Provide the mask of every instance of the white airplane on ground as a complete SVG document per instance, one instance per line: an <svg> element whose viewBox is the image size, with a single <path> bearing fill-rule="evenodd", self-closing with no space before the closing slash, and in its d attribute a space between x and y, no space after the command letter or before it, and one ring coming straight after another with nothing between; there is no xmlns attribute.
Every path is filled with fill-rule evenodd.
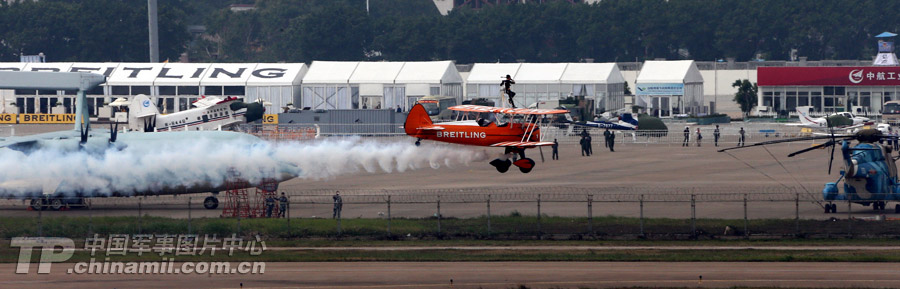
<svg viewBox="0 0 900 289"><path fill-rule="evenodd" d="M204 96L193 103L194 108L183 111L167 114L161 114L156 106L146 95L141 94L134 97L128 106L129 110L129 128L133 130L141 130L147 132L157 131L216 130L229 127L235 125L254 121L262 117L265 108L260 103L245 103L234 97L221 98L213 96Z"/></svg>
<svg viewBox="0 0 900 289"><path fill-rule="evenodd" d="M800 123L785 124L789 126L796 126L817 129L827 130L829 127L841 129L852 129L873 124L873 123L869 118L856 116L849 112L841 112L823 117L815 118L811 117L805 112L798 107L796 111L797 111L799 115Z"/></svg>

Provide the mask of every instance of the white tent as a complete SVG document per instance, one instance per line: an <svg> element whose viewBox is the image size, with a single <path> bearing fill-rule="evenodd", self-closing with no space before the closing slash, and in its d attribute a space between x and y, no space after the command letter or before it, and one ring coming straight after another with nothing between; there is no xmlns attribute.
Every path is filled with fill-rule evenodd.
<svg viewBox="0 0 900 289"><path fill-rule="evenodd" d="M288 104L300 106L300 96L302 79L308 70L307 64L299 63L261 63L257 65L247 81L247 101L253 101L260 99L271 104L271 106L276 108L287 107Z"/></svg>
<svg viewBox="0 0 900 289"><path fill-rule="evenodd" d="M625 80L618 67L615 63L569 63L565 71L560 79L561 84L595 83L612 84L619 83L624 83Z"/></svg>
<svg viewBox="0 0 900 289"><path fill-rule="evenodd" d="M569 94L573 96L583 96L589 99L594 99L596 109L600 111L607 111L621 109L625 107L624 91L625 80L616 63L569 63L566 68L560 79L561 91L564 95Z"/></svg>
<svg viewBox="0 0 900 289"><path fill-rule="evenodd" d="M462 101L462 79L456 67L452 61L434 61L430 62L406 62L394 81L397 86L405 86L405 93L407 97L407 102L404 109L409 109L419 97L430 95L452 96L456 98L457 105Z"/></svg>
<svg viewBox="0 0 900 289"><path fill-rule="evenodd" d="M540 84L559 83L559 81L567 67L567 63L522 63L516 75L512 78L519 84Z"/></svg>
<svg viewBox="0 0 900 289"><path fill-rule="evenodd" d="M351 91L349 80L360 62L353 62L313 61L302 82L302 107L308 107L314 109L347 109L354 108L354 98L358 96L358 92Z"/></svg>
<svg viewBox="0 0 900 289"><path fill-rule="evenodd" d="M109 62L106 63L72 63L71 67L69 68L69 72L87 72L101 74L109 78L112 74L118 67L121 63Z"/></svg>
<svg viewBox="0 0 900 289"><path fill-rule="evenodd" d="M506 75L510 75L515 80L517 73L521 66L521 63L475 63L467 78L466 89L466 99L485 98L494 102L494 105L500 105L500 84Z"/></svg>
<svg viewBox="0 0 900 289"><path fill-rule="evenodd" d="M360 62L351 76L348 81L352 85L358 85L359 89L359 96L364 107L369 108L392 108L403 103L405 96L405 87L401 86L395 86L394 82L397 76L404 65L404 62Z"/></svg>
<svg viewBox="0 0 900 289"><path fill-rule="evenodd" d="M166 63L154 80L154 85L159 86L186 86L199 87L201 80L210 68L211 64L207 63ZM173 96L175 93L173 90Z"/></svg>
<svg viewBox="0 0 900 289"><path fill-rule="evenodd" d="M703 78L693 60L683 60L681 61L646 61L636 79L635 93L637 97L636 104L650 109L650 113L660 117L667 117L680 114L702 114L708 112L708 106L704 105L703 88Z"/></svg>
<svg viewBox="0 0 900 289"><path fill-rule="evenodd" d="M164 66L166 64L160 63L121 63L108 79L107 86L152 86L157 76ZM127 95L129 93L119 94L120 95ZM117 95L116 91L111 94Z"/></svg>

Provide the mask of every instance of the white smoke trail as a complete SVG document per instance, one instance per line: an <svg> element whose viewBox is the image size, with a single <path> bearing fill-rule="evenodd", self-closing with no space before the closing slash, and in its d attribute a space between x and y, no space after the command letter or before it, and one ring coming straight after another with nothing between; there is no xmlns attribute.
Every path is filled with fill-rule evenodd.
<svg viewBox="0 0 900 289"><path fill-rule="evenodd" d="M271 144L253 139L224 142L220 140L196 139L169 141L162 144L132 144L123 150L113 149L91 153L77 150L43 149L26 154L0 148L0 188L0 195L31 194L45 190L48 184L54 186L53 191L80 192L92 195L108 195L114 192L127 195L137 192L159 192L183 187L206 186L220 186L228 178L230 169L235 168L244 179L256 184L264 178L288 176L309 179L328 179L347 174L385 172L402 172L415 169L463 166L485 157L481 153L454 146L414 146L411 142L379 141L352 138L348 139Z"/></svg>

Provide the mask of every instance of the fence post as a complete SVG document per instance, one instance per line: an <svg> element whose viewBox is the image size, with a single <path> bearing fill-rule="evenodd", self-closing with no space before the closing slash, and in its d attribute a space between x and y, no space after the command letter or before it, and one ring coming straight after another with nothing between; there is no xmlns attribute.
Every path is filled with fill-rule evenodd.
<svg viewBox="0 0 900 289"><path fill-rule="evenodd" d="M853 236L853 232L852 211L852 207L851 205L852 203L848 198L847 203L848 204L847 211L848 230L848 234L852 237Z"/></svg>
<svg viewBox="0 0 900 289"><path fill-rule="evenodd" d="M291 216L290 215L290 206L292 202L291 199L292 196L288 195L290 196L287 196L287 203L285 207L286 212L284 212L285 214L287 224L288 236L288 237L292 237L292 229L290 223Z"/></svg>
<svg viewBox="0 0 900 289"><path fill-rule="evenodd" d="M42 226L42 212L45 208L44 204L46 200L46 197L42 196L38 201L40 205L40 209L38 211L38 235L39 237L43 237Z"/></svg>
<svg viewBox="0 0 900 289"><path fill-rule="evenodd" d="M87 198L85 198L87 202L87 206L89 218L89 222L88 233L89 236L93 236L93 227L92 208L91 199Z"/></svg>
<svg viewBox="0 0 900 289"><path fill-rule="evenodd" d="M442 217L441 212L441 197L439 194L437 197L437 231L439 235L441 232L441 221Z"/></svg>
<svg viewBox="0 0 900 289"><path fill-rule="evenodd" d="M696 209L695 200L695 196L693 193L691 196L691 237L696 237L696 212L695 207Z"/></svg>
<svg viewBox="0 0 900 289"><path fill-rule="evenodd" d="M192 223L192 218L191 211L192 213L191 200L193 198L189 197L188 198L188 234L191 234L192 232L192 226L191 221Z"/></svg>
<svg viewBox="0 0 900 289"><path fill-rule="evenodd" d="M491 206L490 207L491 201L491 196L492 195L488 194L486 204L487 202L487 234L489 238L491 234L491 214L490 210Z"/></svg>
<svg viewBox="0 0 900 289"><path fill-rule="evenodd" d="M642 237L645 236L644 227L644 196L642 193L639 200L640 202L640 234Z"/></svg>
<svg viewBox="0 0 900 289"><path fill-rule="evenodd" d="M542 239L542 233L541 214L541 194L538 194L537 203L537 218L538 232L538 236L539 240Z"/></svg>
<svg viewBox="0 0 900 289"><path fill-rule="evenodd" d="M796 235L800 235L799 213L799 193L795 193L795 229Z"/></svg>
<svg viewBox="0 0 900 289"><path fill-rule="evenodd" d="M593 223L592 212L592 195L588 195L587 205L588 209L588 216L589 234L594 235Z"/></svg>
<svg viewBox="0 0 900 289"><path fill-rule="evenodd" d="M142 201L143 197L139 197L138 200L139 200L138 205L138 234L141 234L142 232Z"/></svg>
<svg viewBox="0 0 900 289"><path fill-rule="evenodd" d="M237 210L237 229L238 235L241 235L241 205L240 198L236 198Z"/></svg>
<svg viewBox="0 0 900 289"><path fill-rule="evenodd" d="M747 211L748 207L747 198L747 194L744 194L743 204L744 208L744 234L745 238L749 238L748 223L748 215Z"/></svg>
<svg viewBox="0 0 900 289"><path fill-rule="evenodd" d="M391 218L392 220L391 213L391 195L388 195L387 202L387 212L388 222L387 231L389 237L391 234Z"/></svg>

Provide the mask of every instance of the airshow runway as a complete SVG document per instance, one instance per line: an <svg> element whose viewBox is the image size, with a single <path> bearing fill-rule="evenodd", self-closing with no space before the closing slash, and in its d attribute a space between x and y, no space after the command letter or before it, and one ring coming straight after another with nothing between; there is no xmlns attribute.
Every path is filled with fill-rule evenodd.
<svg viewBox="0 0 900 289"><path fill-rule="evenodd" d="M692 287L715 288L743 287L838 288L900 288L900 263L876 263L728 262L459 262L346 262L280 263L268 262L264 274L248 275L233 274L201 275L196 274L168 275L151 274L113 275L72 275L64 273L72 264L54 264L50 274L19 274L14 274L16 264L0 264L0 287L7 288L237 288L243 283L243 288L513 288L523 285L529 288L610 288L633 287Z"/></svg>
<svg viewBox="0 0 900 289"><path fill-rule="evenodd" d="M541 213L553 216L586 216L585 192L595 194L594 214L636 217L640 215L638 203L634 201L640 194L653 201L645 204L644 217L686 218L690 216L690 194L739 195L726 201L706 202L699 200L696 216L706 218L743 218L743 206L740 199L744 193L750 196L748 219L792 218L796 215L794 197L800 196L799 211L801 218L826 219L834 215L826 215L818 202L824 183L836 181L841 164L837 158L831 176L827 172L829 150L817 150L788 159L787 154L811 146L811 142L775 145L767 148L751 148L719 154L710 141L699 146L682 147L678 144L617 144L615 152L610 152L600 143L594 143L594 156L582 157L577 145L561 145L559 161L552 160L549 148L543 150L545 161L541 163L540 150L529 150L529 157L538 161L535 169L527 175L513 169L502 175L484 161L450 167L431 168L389 173L371 173L361 172L322 180L294 179L281 184L279 191L292 195L291 217L305 218L331 216L330 195L339 190L344 197L344 217L376 218L386 211L386 195L393 195L393 216L417 218L433 216L436 212L434 201L438 194L443 194L442 214L449 217L476 217L485 214L485 206L476 204L493 193L492 215L504 215L514 212L533 214L537 207L534 202L502 202L500 194L531 200L542 194L545 199L555 194L583 194L569 202L544 202ZM136 216L140 207L144 215L182 218L193 217L217 217L222 209L204 210L200 204L207 194L134 198L100 198L92 200L93 210L78 209L65 212L44 212L45 216ZM0 216L23 216L33 212L26 212L23 201L0 201ZM870 208L854 205L852 213L856 216L876 214ZM774 194L779 201L751 200L763 194ZM451 203L451 199L467 193L467 203ZM500 155L501 149L482 149L491 158ZM839 206L839 216L847 212L847 206ZM315 200L316 204L302 204L304 200ZM734 143L723 143L718 148L728 147ZM878 213L892 215L893 209ZM404 199L418 202L403 204ZM192 205L189 213L188 197Z"/></svg>

